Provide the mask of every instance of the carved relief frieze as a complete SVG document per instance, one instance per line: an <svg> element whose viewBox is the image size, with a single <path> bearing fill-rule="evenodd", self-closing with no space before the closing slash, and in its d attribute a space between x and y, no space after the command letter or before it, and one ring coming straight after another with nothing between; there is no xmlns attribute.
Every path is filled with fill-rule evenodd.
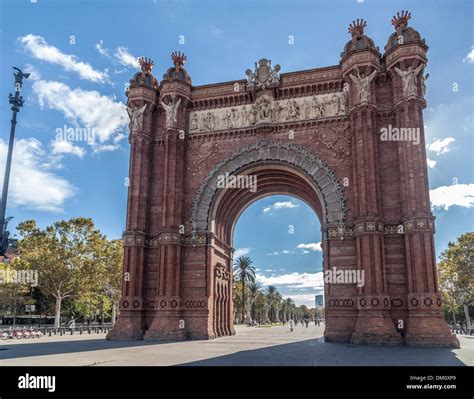
<svg viewBox="0 0 474 399"><path fill-rule="evenodd" d="M275 100L271 97L266 95L260 97L255 103L248 105L240 105L210 110L194 111L189 114L189 133L209 132L222 130L246 128L254 127L263 122L268 123L268 122L280 124L284 123L327 118L339 116L345 116L347 113L347 96L344 91L332 93L284 100Z"/></svg>

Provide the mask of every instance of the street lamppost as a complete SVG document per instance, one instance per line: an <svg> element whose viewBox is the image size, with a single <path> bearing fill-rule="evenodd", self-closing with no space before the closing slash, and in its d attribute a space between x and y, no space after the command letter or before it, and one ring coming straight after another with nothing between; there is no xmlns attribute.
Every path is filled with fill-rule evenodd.
<svg viewBox="0 0 474 399"><path fill-rule="evenodd" d="M12 218L6 218L5 216L8 190L10 174L12 156L17 114L23 105L24 101L22 96L20 96L20 92L23 82L23 78L27 79L30 75L29 73L25 74L17 66L12 68L18 72L14 72L15 80L15 95L9 94L9 102L12 106L11 109L13 112L11 123L11 127L5 172L0 207L0 256L4 256L8 248L8 243L9 233L7 230L8 221Z"/></svg>

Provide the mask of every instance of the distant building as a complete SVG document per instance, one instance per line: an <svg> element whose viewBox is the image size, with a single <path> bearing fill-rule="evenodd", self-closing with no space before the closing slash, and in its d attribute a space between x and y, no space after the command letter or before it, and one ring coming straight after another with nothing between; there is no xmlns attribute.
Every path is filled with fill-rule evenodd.
<svg viewBox="0 0 474 399"><path fill-rule="evenodd" d="M318 295L315 295L315 304L316 308L325 306L324 305L324 298L322 294Z"/></svg>

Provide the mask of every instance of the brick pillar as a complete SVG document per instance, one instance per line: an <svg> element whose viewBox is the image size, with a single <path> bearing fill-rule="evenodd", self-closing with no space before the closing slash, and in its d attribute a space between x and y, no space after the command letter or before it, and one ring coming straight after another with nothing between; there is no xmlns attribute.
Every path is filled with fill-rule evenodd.
<svg viewBox="0 0 474 399"><path fill-rule="evenodd" d="M443 317L442 302L437 283L436 259L434 245L434 218L431 212L430 205L423 118L422 110L426 105L422 81L423 70L427 63L426 55L428 47L424 39L414 29L406 27L411 14L402 12L392 19L396 32L391 35L386 45L384 57L387 74L391 80L392 107L395 126L399 131L401 136L397 144L399 165L399 187L401 204L400 219L405 250L407 293L406 301L407 315L403 320L405 340L408 345L444 346L459 347L459 342L451 333Z"/></svg>
<svg viewBox="0 0 474 399"><path fill-rule="evenodd" d="M108 339L141 339L146 328L145 311L144 286L146 258L147 257L146 242L149 194L150 190L150 160L151 156L153 119L156 104L157 92L154 88L142 86L130 88L128 95L128 108L135 109L146 106L142 116L138 118L139 124L135 126L131 122L131 132L129 137L130 147L130 159L127 216L126 221L126 229L123 235L124 249L124 275L122 283L122 297L120 303L120 315L116 323L107 336Z"/></svg>
<svg viewBox="0 0 474 399"><path fill-rule="evenodd" d="M162 153L164 157L162 175L163 187L163 199L161 217L157 233L158 259L158 271L154 311L151 324L143 339L150 340L178 340L187 338L186 322L183 316L182 283L183 263L183 243L185 234L183 205L184 195L185 147L187 123L187 107L189 103L189 95L190 86L186 83L172 80L163 82L160 101L161 111L158 118L158 126L164 126L162 137L164 149ZM166 107L179 102L177 109L177 121L169 123Z"/></svg>
<svg viewBox="0 0 474 399"><path fill-rule="evenodd" d="M355 202L355 216L354 231L356 252L357 270L364 270L364 286L357 288L357 304L358 314L351 337L351 342L356 343L378 344L382 343L386 345L402 343L401 337L396 330L390 315L391 305L390 297L388 293L385 273L384 248L384 230L381 211L382 198L380 194L378 144L378 138L375 100L374 103L360 104L351 110L351 127L353 131L353 167Z"/></svg>
<svg viewBox="0 0 474 399"><path fill-rule="evenodd" d="M402 221L403 225L408 289L407 301L408 315L405 321L405 340L408 345L438 346L459 347L459 342L449 329L443 315L441 295L438 291L436 261L434 242L434 218L431 212L430 205L423 118L422 111L425 104L421 96L413 96L406 98L402 93L400 78L393 75L394 89L399 95L400 100L395 109L396 128L418 129L419 135L419 143L412 141L399 141L398 146L400 165L400 189L402 201Z"/></svg>

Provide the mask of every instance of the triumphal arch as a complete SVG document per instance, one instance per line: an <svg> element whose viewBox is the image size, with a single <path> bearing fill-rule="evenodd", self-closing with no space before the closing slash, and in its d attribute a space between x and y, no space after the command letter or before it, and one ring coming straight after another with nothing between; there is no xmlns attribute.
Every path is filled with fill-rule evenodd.
<svg viewBox="0 0 474 399"><path fill-rule="evenodd" d="M417 31L407 25L411 14L402 11L392 18L394 30L382 52L364 32L366 21L358 20L349 25L350 39L344 47L337 66L290 72L266 59L261 59L242 74L243 79L194 87L185 67L186 56L178 51L172 54L172 64L160 82L152 75L153 60L140 58L141 71L134 75L127 90L130 125L130 179L124 247L124 275L119 319L107 338L163 340L207 339L234 334L232 295L233 229L239 216L249 204L267 195L288 194L305 201L320 218L322 229L323 269L364 270L364 285L325 283L326 340L351 343L459 346L443 319L442 303L437 283L434 241L435 224L430 205L423 124L427 54L428 46ZM251 176L257 180L256 189L223 187L218 184L222 176Z"/></svg>

